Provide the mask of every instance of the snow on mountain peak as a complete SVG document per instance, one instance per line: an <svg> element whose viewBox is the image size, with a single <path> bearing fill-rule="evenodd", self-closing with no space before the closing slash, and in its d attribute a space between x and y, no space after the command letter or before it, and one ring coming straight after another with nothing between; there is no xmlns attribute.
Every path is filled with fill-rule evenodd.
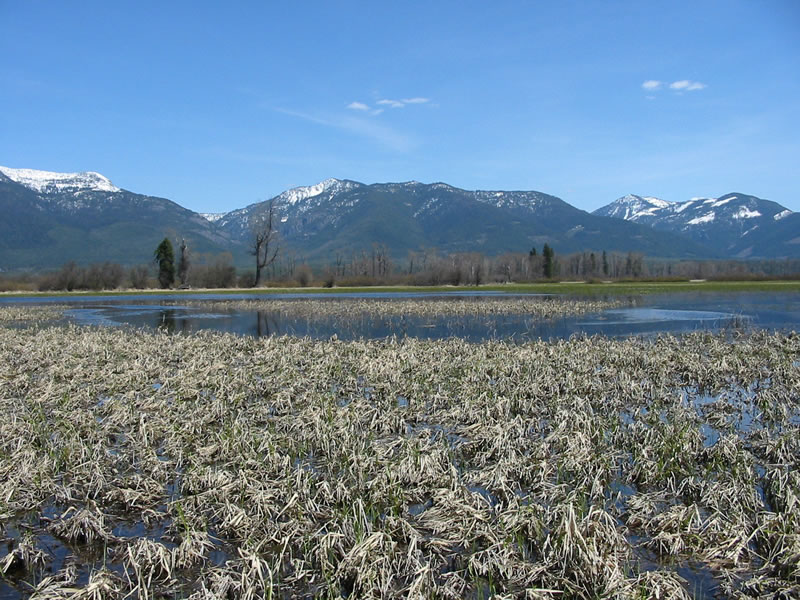
<svg viewBox="0 0 800 600"><path fill-rule="evenodd" d="M710 205L713 207L717 207L722 206L732 201L737 199L737 196L730 196L725 198L724 198L713 201L714 202ZM707 200L706 203L708 202Z"/></svg>
<svg viewBox="0 0 800 600"><path fill-rule="evenodd" d="M119 192L120 188L113 185L109 179L96 172L63 173L43 171L31 169L16 169L5 167L0 167L0 172L13 181L39 193L79 192L90 191Z"/></svg>
<svg viewBox="0 0 800 600"><path fill-rule="evenodd" d="M229 213L200 213L200 216L204 218L210 222L214 223L218 221Z"/></svg>
<svg viewBox="0 0 800 600"><path fill-rule="evenodd" d="M687 221L687 225L699 225L709 223L715 221L716 214L714 211L710 211L699 217Z"/></svg>
<svg viewBox="0 0 800 600"><path fill-rule="evenodd" d="M613 207L607 216L620 217L626 220L636 220L645 216L652 216L662 209L666 208L674 204L674 203L654 197L643 197L633 194L629 194L618 199L609 206Z"/></svg>
<svg viewBox="0 0 800 600"><path fill-rule="evenodd" d="M337 191L349 189L348 183L334 178L329 178L315 185L293 188L284 192L279 196L282 201L292 205L304 200L315 197L327 191Z"/></svg>
<svg viewBox="0 0 800 600"><path fill-rule="evenodd" d="M660 208L665 208L674 203L669 201L654 197L647 196L642 198L651 204Z"/></svg>
<svg viewBox="0 0 800 600"><path fill-rule="evenodd" d="M751 210L746 207L741 207L736 213L732 215L732 218L737 219L746 219L758 217L763 216L760 212L756 210Z"/></svg>
<svg viewBox="0 0 800 600"><path fill-rule="evenodd" d="M667 206L671 203L654 197L644 197L633 194L628 194L617 199L613 204L624 205L637 205L635 206L648 205L663 207Z"/></svg>

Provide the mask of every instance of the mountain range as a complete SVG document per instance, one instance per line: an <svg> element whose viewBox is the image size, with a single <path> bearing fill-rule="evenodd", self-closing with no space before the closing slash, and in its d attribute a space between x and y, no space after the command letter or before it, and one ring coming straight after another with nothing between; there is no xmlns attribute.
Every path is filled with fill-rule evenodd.
<svg viewBox="0 0 800 600"><path fill-rule="evenodd" d="M249 268L250 221L272 201L278 209L282 245L312 263L331 262L334 254L348 255L382 243L395 259L403 259L411 251L434 247L443 252L480 252L491 255L507 252L526 252L547 242L560 254L586 250L633 252L664 258L737 258L800 256L800 216L773 202L742 194L728 194L717 199L697 199L682 203L629 195L589 214L554 196L534 191L468 191L442 183L425 184L417 182L369 184L331 178L313 186L290 189L274 198L225 213L199 214L166 199L120 189L99 173L61 173L0 167L0 270L55 268L69 260L84 263L109 260L128 265L151 262L154 248L166 236L176 242L185 238L193 254L231 252L237 265Z"/></svg>
<svg viewBox="0 0 800 600"><path fill-rule="evenodd" d="M527 252L535 246L541 248L546 242L563 253L587 249L624 251L633 250L656 256L703 256L707 252L701 245L692 243L676 244L675 235L628 222L601 218L578 209L556 197L533 191L467 191L442 183L426 184L415 182L364 185L354 181L330 179L315 186L296 188L285 192L273 199L281 208L281 234L289 246L308 257L322 259L338 251L368 249L374 241L384 244L395 257L404 258L408 251L434 247L443 252L480 252L492 255L507 252ZM227 235L245 245L249 238L249 223L252 215L264 209L263 201L219 216L213 222Z"/></svg>
<svg viewBox="0 0 800 600"><path fill-rule="evenodd" d="M659 230L683 235L705 246L719 256L736 258L798 256L800 252L800 214L795 213L774 202L739 193L731 193L715 198L696 198L683 202L670 202L658 198L627 195L597 210L592 214L643 224Z"/></svg>
<svg viewBox="0 0 800 600"><path fill-rule="evenodd" d="M174 239L185 237L197 252L219 253L229 249L231 242L223 233L205 218L167 199L138 194L118 188L102 175L93 172L68 174L0 167L0 253L0 270L54 268L70 260L80 263L111 261L127 265L151 262L154 249L165 236Z"/></svg>

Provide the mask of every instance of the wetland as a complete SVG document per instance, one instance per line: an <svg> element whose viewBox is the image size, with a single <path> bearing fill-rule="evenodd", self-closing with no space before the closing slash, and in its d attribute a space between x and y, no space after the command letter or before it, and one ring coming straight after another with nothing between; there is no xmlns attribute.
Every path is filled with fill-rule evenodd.
<svg viewBox="0 0 800 600"><path fill-rule="evenodd" d="M0 297L0 307L37 306L39 311L52 304L65 305L64 320L83 325L150 327L185 333L209 330L256 336L291 335L327 339L334 335L341 339L378 339L392 336L437 339L456 337L475 342L491 339L537 340L564 339L574 335L605 335L619 337L631 335L679 334L699 330L720 331L731 328L788 331L800 329L800 291L787 291L785 285L775 285L771 291L684 291L686 286L676 286L679 291L663 292L667 287L625 286L600 295L601 286L571 286L572 295L533 293L510 293L478 291L455 292L429 291L340 292L331 294L301 292L174 294L151 294L112 296Z"/></svg>
<svg viewBox="0 0 800 600"><path fill-rule="evenodd" d="M56 298L47 305L0 305L0 598L265 598L269 597L788 598L800 593L800 336L791 331L798 300L773 296L751 298L759 313L737 299L587 298L469 298L314 300L307 298L160 298L145 304L121 299L77 306ZM232 328L165 325L165 309L216 320L270 311L313 327L274 328L268 336ZM527 319L529 330L540 323L622 321L628 329L532 335L502 333L501 320ZM386 335L364 335L349 322L453 319L444 334L410 335L392 325ZM491 324L493 335L456 335L464 322ZM665 330L651 325L683 318L689 329ZM119 312L138 310L149 320L119 319ZM86 327L73 311L98 311ZM340 328L332 332L313 320L321 315Z"/></svg>

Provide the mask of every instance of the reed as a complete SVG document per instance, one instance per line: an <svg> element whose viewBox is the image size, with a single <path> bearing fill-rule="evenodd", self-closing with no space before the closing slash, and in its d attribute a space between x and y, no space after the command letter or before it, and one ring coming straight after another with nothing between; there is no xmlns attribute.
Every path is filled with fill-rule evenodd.
<svg viewBox="0 0 800 600"><path fill-rule="evenodd" d="M524 315L539 319L551 319L557 317L572 316L595 312L623 305L623 301L618 299L608 300L589 298L570 299L561 297L539 296L530 295L517 297L499 296L459 297L427 297L403 299L338 298L334 297L307 299L260 299L244 300L188 301L180 304L218 310L239 310L271 312L293 317L322 317L351 319L359 316L382 317L444 317L498 315Z"/></svg>
<svg viewBox="0 0 800 600"><path fill-rule="evenodd" d="M738 597L790 597L798 591L800 546L800 337L796 334L697 334L640 339L576 338L564 341L523 343L401 339L348 342L287 337L255 339L205 331L188 336L149 330L0 325L0 520L6 551L0 558L3 577L21 598L156 598L381 597L680 598L707 593L707 581L715 581L715 593Z"/></svg>
<svg viewBox="0 0 800 600"><path fill-rule="evenodd" d="M26 324L28 325L56 320L62 317L64 311L68 307L61 305L37 306L17 306L5 305L0 308L0 324L4 325L15 324Z"/></svg>

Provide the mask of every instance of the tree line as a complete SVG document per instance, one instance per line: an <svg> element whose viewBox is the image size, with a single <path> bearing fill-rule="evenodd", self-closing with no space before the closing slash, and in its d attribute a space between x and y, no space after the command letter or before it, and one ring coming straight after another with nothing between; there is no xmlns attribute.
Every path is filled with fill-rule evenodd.
<svg viewBox="0 0 800 600"><path fill-rule="evenodd" d="M327 262L312 264L294 252L279 253L269 268L264 268L260 285L287 287L328 286L411 285L451 285L458 286L516 282L539 282L561 280L726 279L797 278L800 274L800 259L687 261L655 259L638 253L602 252L582 252L559 255L552 247L499 255L490 257L479 253L442 253L433 248L409 252L404 260L393 259L385 246L376 243L369 249L333 252ZM231 253L190 255L181 263L179 250L176 260L174 251L172 269L157 262L126 267L110 261L82 266L70 261L53 273L17 276L0 276L0 290L111 290L120 288L141 289L181 287L194 288L213 288L254 287L256 270L236 270Z"/></svg>
<svg viewBox="0 0 800 600"><path fill-rule="evenodd" d="M143 264L127 267L111 262L98 263L81 266L72 261L65 264L55 272L37 276L16 277L18 288L27 289L72 291L77 290L111 290L121 288L144 289L180 287L203 288L218 288L247 287L253 284L246 277L238 274L233 262L233 256L228 252L216 255L200 255L195 263L185 273L182 279L174 279L179 270L173 271L173 280L169 279L166 271L162 272L159 264ZM0 289L4 288L0 282Z"/></svg>
<svg viewBox="0 0 800 600"><path fill-rule="evenodd" d="M600 281L607 280L677 279L723 278L732 279L799 277L800 273L800 259L734 260L714 260L692 261L651 258L636 252L594 251L559 254L549 244L528 251L489 256L474 252L458 253L443 253L432 248L409 252L404 261L392 260L385 248L375 243L372 249L347 252L334 252L328 263L319 269L319 278L328 283L332 281L338 285L367 285L371 283L419 285L478 285L486 283L533 282L564 280Z"/></svg>
<svg viewBox="0 0 800 600"><path fill-rule="evenodd" d="M399 258L384 244L374 243L367 247L334 250L326 260L309 261L293 249L284 247L278 232L279 207L271 200L250 216L250 253L254 258L253 270L237 271L231 253L225 252L217 255L192 253L185 239L180 240L177 254L171 240L165 237L154 250L152 263L125 268L118 264L107 262L83 266L68 262L55 272L14 282L0 276L0 289L78 290L169 288L215 288L272 286L397 285L479 285L487 283L530 282L554 280L581 280L751 278L800 277L800 259L748 260L713 260L693 261L656 259L634 252L592 251L558 254L553 246L545 242L541 249L534 247L525 252L513 252L490 256L475 252L446 253L430 247L408 252L404 260Z"/></svg>

